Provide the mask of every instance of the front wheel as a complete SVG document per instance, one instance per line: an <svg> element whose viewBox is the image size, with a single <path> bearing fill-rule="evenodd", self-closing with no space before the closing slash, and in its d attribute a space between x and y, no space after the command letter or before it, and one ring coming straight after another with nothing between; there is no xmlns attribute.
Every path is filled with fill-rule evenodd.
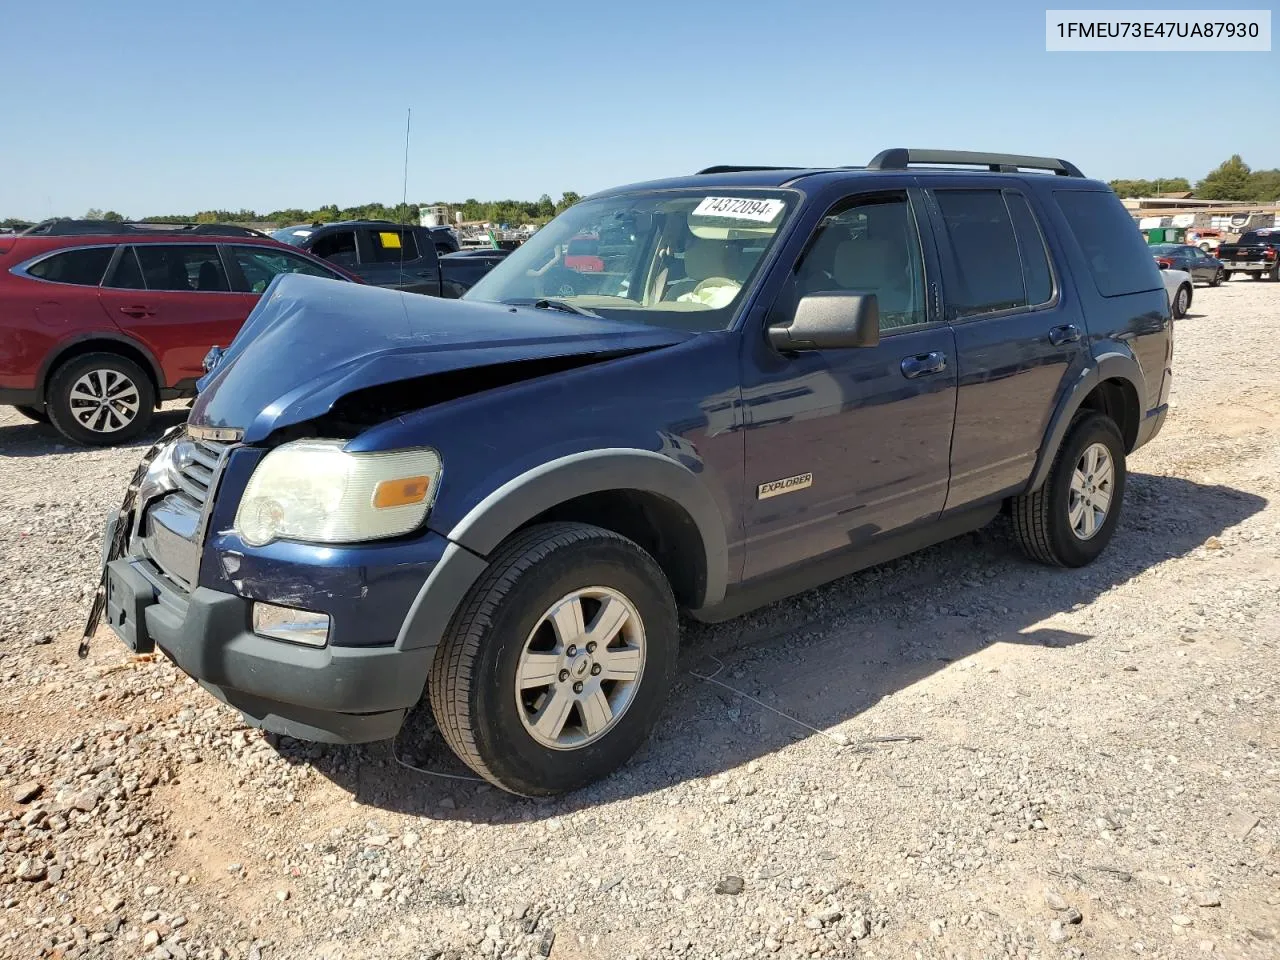
<svg viewBox="0 0 1280 960"><path fill-rule="evenodd" d="M1231 271L1224 270L1222 273L1222 279L1224 283L1230 280L1232 276Z"/></svg>
<svg viewBox="0 0 1280 960"><path fill-rule="evenodd" d="M1078 417L1066 435L1043 488L1031 494L1014 498L1012 504L1015 534L1024 552L1032 559L1051 565L1078 567L1092 562L1109 543L1119 519L1127 474L1124 444L1116 423L1104 414L1090 411Z"/></svg>
<svg viewBox="0 0 1280 960"><path fill-rule="evenodd" d="M1210 282L1210 285L1214 287L1220 287L1225 281L1228 275L1220 268L1215 274L1213 278Z"/></svg>
<svg viewBox="0 0 1280 960"><path fill-rule="evenodd" d="M468 594L436 653L428 685L430 703L445 741L468 766L500 788L524 796L554 795L576 789L613 772L645 741L662 708L674 675L678 644L678 620L671 588L657 563L637 544L611 531L581 523L553 523L532 527L513 537L496 555L487 572Z"/></svg>

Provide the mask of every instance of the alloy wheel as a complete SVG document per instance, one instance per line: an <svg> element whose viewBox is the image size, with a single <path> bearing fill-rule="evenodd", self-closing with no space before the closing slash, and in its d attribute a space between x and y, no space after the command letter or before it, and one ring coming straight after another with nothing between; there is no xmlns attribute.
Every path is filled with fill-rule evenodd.
<svg viewBox="0 0 1280 960"><path fill-rule="evenodd" d="M1111 507L1115 480L1115 469L1109 449L1103 443L1092 443L1082 453L1072 474L1068 507L1068 517L1073 533L1081 540L1090 540L1103 527Z"/></svg>
<svg viewBox="0 0 1280 960"><path fill-rule="evenodd" d="M645 630L636 606L620 592L609 587L595 586L572 591L545 611L526 640L516 668L515 696L521 720L530 736L541 745L558 750L578 749L596 741L614 726L636 697L645 664Z"/></svg>
<svg viewBox="0 0 1280 960"><path fill-rule="evenodd" d="M133 422L139 412L140 398L137 386L129 377L119 371L108 369L94 369L88 371L75 381L68 397L70 410L75 419L82 427L95 433L108 434L118 432Z"/></svg>

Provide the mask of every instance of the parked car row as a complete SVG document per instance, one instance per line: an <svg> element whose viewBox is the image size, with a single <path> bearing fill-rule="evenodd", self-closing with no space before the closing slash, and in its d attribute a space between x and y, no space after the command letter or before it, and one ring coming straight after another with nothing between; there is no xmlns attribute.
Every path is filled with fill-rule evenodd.
<svg viewBox="0 0 1280 960"><path fill-rule="evenodd" d="M50 423L69 439L82 444L105 445L129 442L145 430L160 402L193 395L206 356L215 345L230 343L272 281L283 273L300 273L444 297L459 297L507 255L508 251L484 250L438 254L449 249L436 230L371 220L285 228L272 238L252 229L220 224L164 225L54 219L19 233L0 235L0 404L11 404L32 420Z"/></svg>

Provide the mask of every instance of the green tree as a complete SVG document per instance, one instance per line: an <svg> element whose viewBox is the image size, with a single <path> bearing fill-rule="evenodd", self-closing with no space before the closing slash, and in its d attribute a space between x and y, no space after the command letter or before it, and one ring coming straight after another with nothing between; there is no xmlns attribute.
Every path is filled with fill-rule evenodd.
<svg viewBox="0 0 1280 960"><path fill-rule="evenodd" d="M567 191L562 194L561 200L556 206L556 213L562 212L580 201L581 197L578 193L571 191Z"/></svg>
<svg viewBox="0 0 1280 960"><path fill-rule="evenodd" d="M536 215L540 218L549 218L555 215L556 211L555 205L549 194L544 193L539 199L537 203L537 210Z"/></svg>
<svg viewBox="0 0 1280 960"><path fill-rule="evenodd" d="M1237 153L1225 161L1197 183L1195 191L1196 197L1202 199L1231 200L1247 200L1251 197L1250 168Z"/></svg>
<svg viewBox="0 0 1280 960"><path fill-rule="evenodd" d="M102 215L101 219L112 222L123 222L125 218L119 213L113 210L107 210Z"/></svg>
<svg viewBox="0 0 1280 960"><path fill-rule="evenodd" d="M85 213L83 219L90 220L101 220L103 217L103 211L98 208L90 208Z"/></svg>
<svg viewBox="0 0 1280 960"><path fill-rule="evenodd" d="M1126 198L1150 197L1163 193L1186 192L1191 190L1190 182L1184 177L1155 180L1140 179L1136 180L1128 179L1111 180L1109 184L1119 197Z"/></svg>
<svg viewBox="0 0 1280 960"><path fill-rule="evenodd" d="M1280 169L1272 169L1268 170L1254 171L1250 174L1250 182L1251 200L1261 203L1280 203Z"/></svg>

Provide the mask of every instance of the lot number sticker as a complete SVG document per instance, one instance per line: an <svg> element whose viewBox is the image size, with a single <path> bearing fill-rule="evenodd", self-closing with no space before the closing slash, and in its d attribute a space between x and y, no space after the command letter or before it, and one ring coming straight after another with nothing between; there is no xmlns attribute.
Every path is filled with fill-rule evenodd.
<svg viewBox="0 0 1280 960"><path fill-rule="evenodd" d="M765 223L773 221L784 208L783 201L776 199L764 199L717 197L706 197L691 214L696 217L712 217L754 221Z"/></svg>

